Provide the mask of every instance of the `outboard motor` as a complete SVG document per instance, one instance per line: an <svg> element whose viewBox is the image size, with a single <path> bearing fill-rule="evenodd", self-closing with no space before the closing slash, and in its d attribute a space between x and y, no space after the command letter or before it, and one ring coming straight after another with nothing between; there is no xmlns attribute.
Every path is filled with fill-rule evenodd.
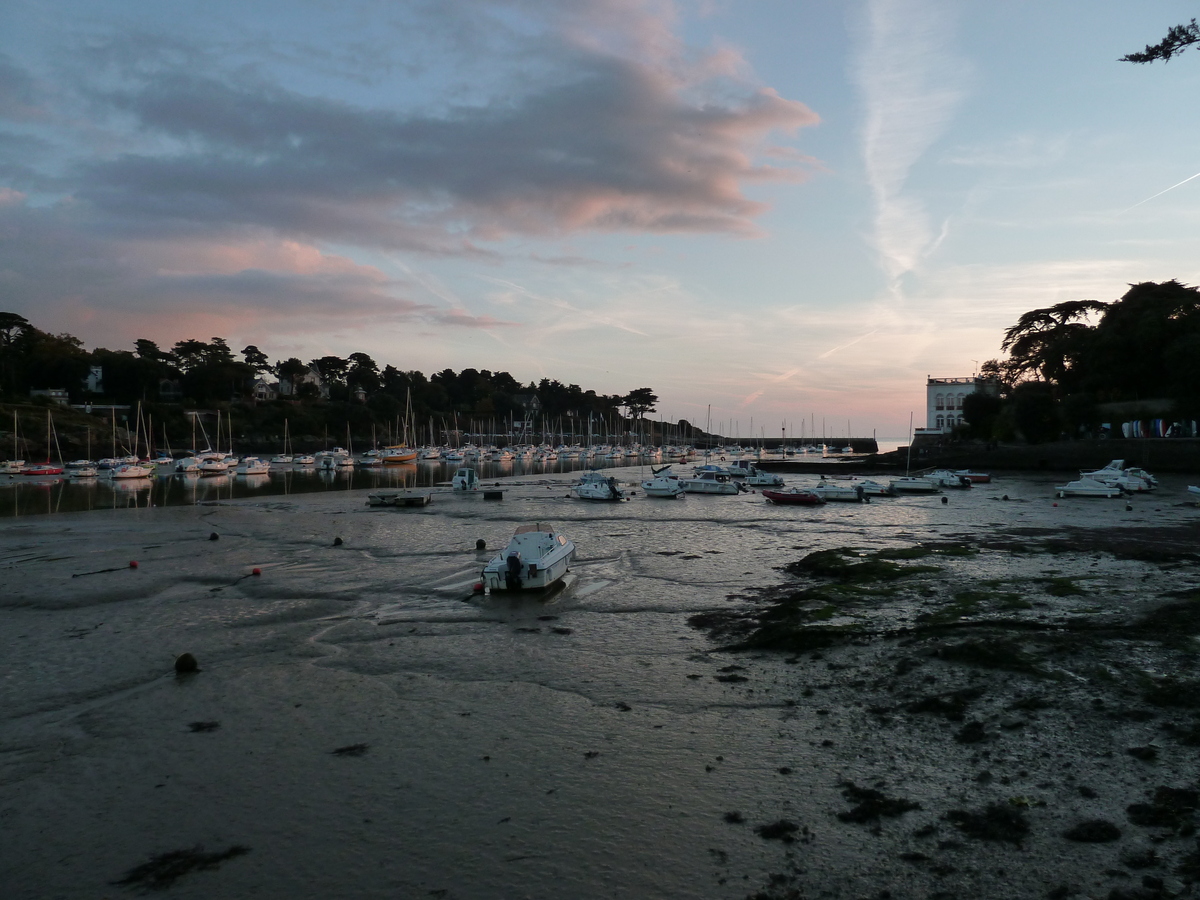
<svg viewBox="0 0 1200 900"><path fill-rule="evenodd" d="M507 589L511 590L520 589L522 585L521 572L522 565L520 557L517 553L513 553L507 556L505 574L505 584Z"/></svg>
<svg viewBox="0 0 1200 900"><path fill-rule="evenodd" d="M620 493L618 489L616 479L610 476L607 481L610 495L614 500L620 499Z"/></svg>

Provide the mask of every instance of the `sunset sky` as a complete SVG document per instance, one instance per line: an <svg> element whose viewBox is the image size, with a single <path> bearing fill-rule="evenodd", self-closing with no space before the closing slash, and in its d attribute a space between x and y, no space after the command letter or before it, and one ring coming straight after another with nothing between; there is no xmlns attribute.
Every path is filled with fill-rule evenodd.
<svg viewBox="0 0 1200 900"><path fill-rule="evenodd" d="M6 0L0 7L0 309L20 313L42 330L75 333L89 348L132 349L134 340L225 337L236 351L253 342L274 359L363 352L404 369L504 369L523 382L549 377L609 394L653 387L663 419L723 422L743 437L825 419L829 435L904 436L912 409L920 422L926 376L971 376L1023 311L1070 299L1116 300L1133 281L1200 281L1200 177L1200 86L1200 50L1146 67L1116 61L1200 13L1195 2L902 0L526 0L147 2L140 0Z"/></svg>

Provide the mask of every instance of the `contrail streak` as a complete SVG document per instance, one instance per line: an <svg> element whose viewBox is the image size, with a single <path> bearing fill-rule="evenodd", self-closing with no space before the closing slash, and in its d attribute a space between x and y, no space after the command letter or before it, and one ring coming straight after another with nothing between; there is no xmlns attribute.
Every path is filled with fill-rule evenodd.
<svg viewBox="0 0 1200 900"><path fill-rule="evenodd" d="M1200 172L1149 197L1118 213L1120 215L1156 198L1200 176Z"/></svg>

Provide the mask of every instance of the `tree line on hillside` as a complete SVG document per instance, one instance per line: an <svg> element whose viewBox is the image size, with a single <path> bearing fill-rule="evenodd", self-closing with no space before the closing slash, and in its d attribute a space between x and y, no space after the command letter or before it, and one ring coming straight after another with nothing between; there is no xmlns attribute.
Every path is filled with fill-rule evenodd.
<svg viewBox="0 0 1200 900"><path fill-rule="evenodd" d="M0 398L24 402L35 389L66 389L73 403L141 405L178 429L184 422L182 407L225 407L241 429L261 436L281 434L287 418L293 434L319 434L323 429L339 436L350 426L356 435L375 433L400 438L396 425L405 418L410 426L436 418L443 433L457 423L460 432L488 422L494 430L504 431L510 421L528 416L527 395L538 395L540 421L570 420L577 431L579 423L615 421L623 412L635 420L654 410L658 399L651 388L641 387L625 395L606 395L548 378L522 385L508 372L469 368L456 372L448 368L427 377L419 370L404 371L390 364L380 367L370 355L358 351L345 358L330 355L306 362L294 357L274 362L253 344L236 354L223 338L181 340L167 350L147 338L135 340L133 350L86 349L74 335L45 333L16 313L0 312ZM280 383L285 400L255 402L254 384L267 377ZM101 368L103 393L89 392L84 384L93 367ZM177 389L174 403L163 403L159 390L165 381ZM315 368L327 389L327 396L307 377ZM356 395L365 396L364 402L353 402Z"/></svg>
<svg viewBox="0 0 1200 900"><path fill-rule="evenodd" d="M1200 420L1200 289L1175 281L1136 283L1117 301L1073 300L1025 313L1006 332L1000 346L1007 358L990 360L981 367L981 375L999 382L998 395L976 392L963 401L964 431L981 439L1008 439L1019 435L1033 443L1097 433L1102 423L1166 417L1178 423ZM1122 404L1123 414L1104 404Z"/></svg>

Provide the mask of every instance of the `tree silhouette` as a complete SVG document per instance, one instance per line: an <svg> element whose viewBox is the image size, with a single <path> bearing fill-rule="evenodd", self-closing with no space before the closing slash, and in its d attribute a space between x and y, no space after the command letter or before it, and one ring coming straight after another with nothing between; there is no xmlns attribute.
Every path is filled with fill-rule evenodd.
<svg viewBox="0 0 1200 900"><path fill-rule="evenodd" d="M1169 61L1172 57L1181 53L1189 46L1200 43L1200 29L1194 17L1188 24L1172 26L1163 40L1154 45L1147 45L1144 51L1128 54L1118 60L1141 64L1150 63L1158 60Z"/></svg>
<svg viewBox="0 0 1200 900"><path fill-rule="evenodd" d="M1069 390L1078 373L1078 365L1094 329L1084 321L1089 314L1108 310L1109 304L1098 301L1080 300L1060 303L1048 308L1033 310L1022 315L1016 324L1006 331L1001 348L1009 353L1009 360L1004 364L1011 382L1034 380L1050 382Z"/></svg>

